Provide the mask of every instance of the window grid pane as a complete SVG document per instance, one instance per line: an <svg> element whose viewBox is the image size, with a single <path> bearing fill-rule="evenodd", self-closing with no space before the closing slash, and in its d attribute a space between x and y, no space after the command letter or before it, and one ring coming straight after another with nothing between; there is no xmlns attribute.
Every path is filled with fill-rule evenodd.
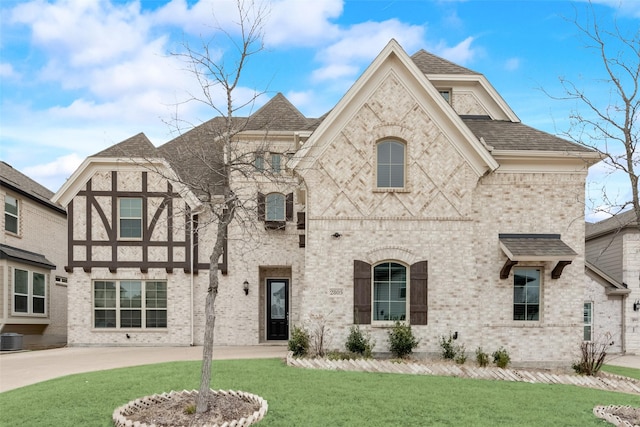
<svg viewBox="0 0 640 427"><path fill-rule="evenodd" d="M94 327L99 328L167 328L167 283L163 281L151 281L147 282L135 281L122 281L118 282L96 281L94 285Z"/></svg>
<svg viewBox="0 0 640 427"><path fill-rule="evenodd" d="M17 234L18 230L18 200L5 194L5 230Z"/></svg>
<svg viewBox="0 0 640 427"><path fill-rule="evenodd" d="M266 208L265 219L268 221L285 221L285 196L277 193L273 193L266 196L265 204Z"/></svg>
<svg viewBox="0 0 640 427"><path fill-rule="evenodd" d="M138 198L121 198L119 200L120 211L119 232L121 238L142 238L142 199Z"/></svg>
<svg viewBox="0 0 640 427"><path fill-rule="evenodd" d="M396 263L383 263L374 267L373 299L374 320L383 321L406 320L406 267Z"/></svg>
<svg viewBox="0 0 640 427"><path fill-rule="evenodd" d="M513 315L514 320L536 321L539 320L540 284L540 269L516 269L514 272L514 291L513 298L514 302Z"/></svg>
<svg viewBox="0 0 640 427"><path fill-rule="evenodd" d="M394 141L386 141L378 144L377 149L377 186L381 188L400 188L404 187L405 154L405 145Z"/></svg>

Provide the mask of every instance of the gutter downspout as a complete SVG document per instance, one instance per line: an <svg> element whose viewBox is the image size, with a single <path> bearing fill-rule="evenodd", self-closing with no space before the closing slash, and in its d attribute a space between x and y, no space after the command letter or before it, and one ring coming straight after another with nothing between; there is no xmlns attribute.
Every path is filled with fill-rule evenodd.
<svg viewBox="0 0 640 427"><path fill-rule="evenodd" d="M192 264L190 267L190 346L194 346L194 273L193 268L194 262L193 258L194 254L194 215L192 211L190 214L190 242L191 242L189 250L190 250L190 254L189 258Z"/></svg>
<svg viewBox="0 0 640 427"><path fill-rule="evenodd" d="M626 305L628 294L622 295L621 308L621 345L621 351L623 355L626 354Z"/></svg>

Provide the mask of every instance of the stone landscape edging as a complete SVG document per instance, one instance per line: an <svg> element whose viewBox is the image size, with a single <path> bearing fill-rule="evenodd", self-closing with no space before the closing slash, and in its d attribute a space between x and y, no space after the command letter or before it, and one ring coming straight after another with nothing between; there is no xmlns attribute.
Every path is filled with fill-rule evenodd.
<svg viewBox="0 0 640 427"><path fill-rule="evenodd" d="M175 396L187 394L192 395L197 395L199 390L184 391L172 391L168 393L157 394L136 399L116 409L113 413L112 417L115 427L153 427L145 423L133 422L126 417L140 410L171 399ZM254 424L263 419L268 409L268 402L261 397L253 394L240 391L228 390L209 390L216 395L230 395L238 397L245 400L254 402L260 404L260 409L252 413L249 417L236 420L228 421L221 425L206 425L202 427L245 427Z"/></svg>
<svg viewBox="0 0 640 427"><path fill-rule="evenodd" d="M628 408L633 408L629 406L611 405L606 406L596 406L593 411L594 415L599 418L604 420L618 427L637 427L637 425L629 423L628 421L622 419L618 416L612 413L619 409Z"/></svg>
<svg viewBox="0 0 640 427"><path fill-rule="evenodd" d="M616 375L605 374L597 376L588 376L573 374L559 374L542 370L536 371L532 370L506 369L494 367L473 367L450 363L438 362L400 362L388 360L368 359L350 359L330 360L326 358L297 358L293 356L293 352L288 352L286 359L287 365L302 368L344 371L352 371L442 376L449 376L466 378L549 384L564 384L640 395L640 381Z"/></svg>

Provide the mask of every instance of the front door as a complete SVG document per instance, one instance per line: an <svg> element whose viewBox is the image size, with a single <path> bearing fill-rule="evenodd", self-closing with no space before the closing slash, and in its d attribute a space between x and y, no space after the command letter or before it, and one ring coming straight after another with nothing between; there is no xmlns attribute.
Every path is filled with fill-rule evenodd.
<svg viewBox="0 0 640 427"><path fill-rule="evenodd" d="M288 293L288 279L267 279L267 340L288 340L288 312L289 308Z"/></svg>

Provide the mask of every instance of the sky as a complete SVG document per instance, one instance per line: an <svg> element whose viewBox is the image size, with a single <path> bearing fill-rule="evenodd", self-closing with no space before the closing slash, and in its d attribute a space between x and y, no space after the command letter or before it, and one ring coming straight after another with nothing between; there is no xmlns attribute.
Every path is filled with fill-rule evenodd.
<svg viewBox="0 0 640 427"><path fill-rule="evenodd" d="M211 55L223 62L229 58L221 28L232 34L237 29L236 2L225 0L35 0L31 1L3 0L0 4L0 158L55 193L85 158L142 131L157 147L177 136L176 117L183 126L200 124L218 113L198 102L184 102L202 90L177 53L184 52L185 43L194 48L211 41ZM484 75L525 124L559 136L570 129L570 113L581 108L576 102L554 99L565 95L559 78L569 79L606 108L609 97L600 57L587 47L574 22L587 23L589 3L585 1L382 0L273 0L265 4L267 13L264 23L264 50L247 63L237 92L239 100L255 91L266 92L252 108L257 108L280 91L307 117L319 117L332 108L392 37L397 40L408 54L424 49ZM611 202L631 199L627 176L611 173L601 163L592 167L587 180L587 220L603 218L610 205L600 197L604 187ZM592 0L592 7L599 24L610 27L616 21L622 31L636 31L640 25L640 0ZM618 49L614 42L607 48Z"/></svg>

